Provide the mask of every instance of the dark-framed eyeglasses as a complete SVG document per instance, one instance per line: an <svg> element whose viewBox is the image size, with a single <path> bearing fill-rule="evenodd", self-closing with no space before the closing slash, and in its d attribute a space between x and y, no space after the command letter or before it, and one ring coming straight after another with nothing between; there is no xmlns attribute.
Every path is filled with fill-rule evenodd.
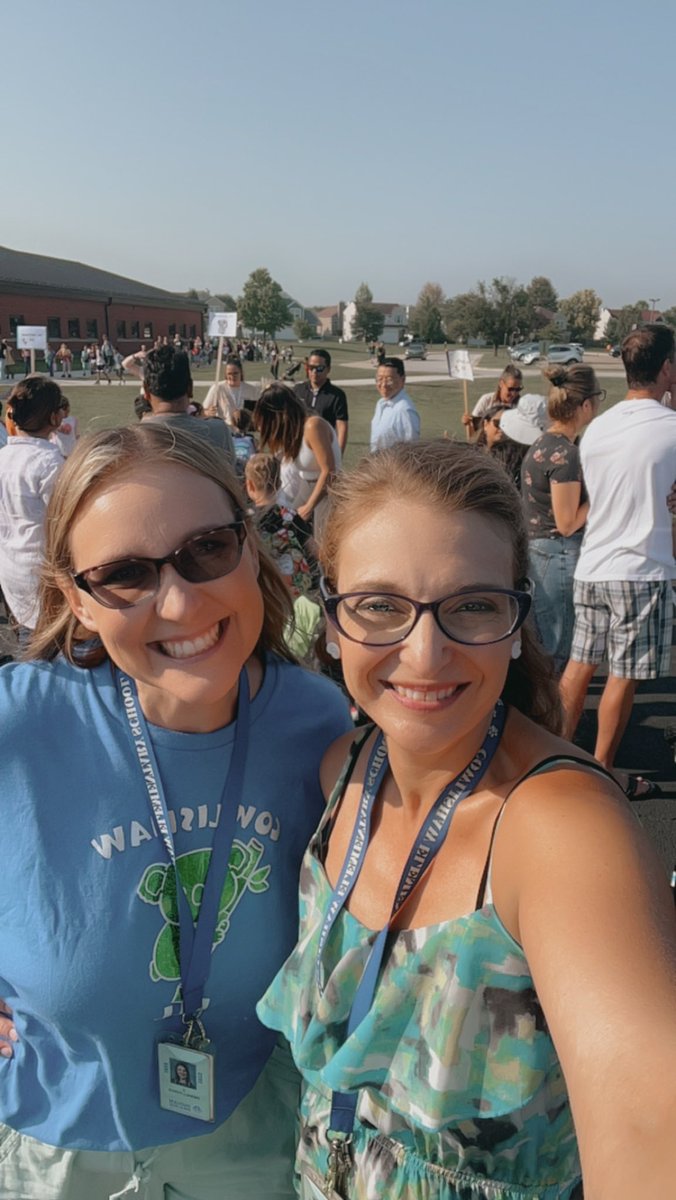
<svg viewBox="0 0 676 1200"><path fill-rule="evenodd" d="M517 395L521 393L523 389L522 385L517 385L513 386L509 386L504 389L509 394L515 394Z"/></svg>
<svg viewBox="0 0 676 1200"><path fill-rule="evenodd" d="M183 579L191 583L205 583L227 576L239 566L247 526L240 515L234 522L192 535L168 555L160 558L131 557L105 563L72 575L75 585L108 609L124 609L146 601L156 594L160 585L160 573L163 566L170 564Z"/></svg>
<svg viewBox="0 0 676 1200"><path fill-rule="evenodd" d="M329 369L326 364L316 365L318 364L308 364L308 371L313 372L322 373Z"/></svg>
<svg viewBox="0 0 676 1200"><path fill-rule="evenodd" d="M604 403L607 394L606 389L600 389L589 394L585 399L599 398L599 403Z"/></svg>
<svg viewBox="0 0 676 1200"><path fill-rule="evenodd" d="M410 635L423 613L430 611L442 633L451 640L466 645L490 645L508 638L521 627L529 613L532 601L532 585L529 580L524 581L527 590L487 587L465 588L432 602L421 602L399 594L383 592L358 592L335 594L329 591L326 581L321 579L320 590L327 617L346 638L363 645L374 646L395 645Z"/></svg>

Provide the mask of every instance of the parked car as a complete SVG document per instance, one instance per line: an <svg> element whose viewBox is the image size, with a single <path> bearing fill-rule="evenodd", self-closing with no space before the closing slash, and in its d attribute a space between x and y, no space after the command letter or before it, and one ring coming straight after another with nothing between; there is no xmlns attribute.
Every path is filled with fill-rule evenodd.
<svg viewBox="0 0 676 1200"><path fill-rule="evenodd" d="M522 362L527 366L538 360L541 352L539 342L527 342L525 343L520 343L510 349L510 353L513 360L518 362Z"/></svg>
<svg viewBox="0 0 676 1200"><path fill-rule="evenodd" d="M621 356L621 346L618 344L609 347L608 351L609 355L616 358Z"/></svg>
<svg viewBox="0 0 676 1200"><path fill-rule="evenodd" d="M427 355L425 343L421 340L412 340L405 346L405 359L416 359L425 360Z"/></svg>
<svg viewBox="0 0 676 1200"><path fill-rule="evenodd" d="M547 361L551 363L562 363L566 365L583 362L584 350L578 345L569 343L565 344L550 345L547 354Z"/></svg>

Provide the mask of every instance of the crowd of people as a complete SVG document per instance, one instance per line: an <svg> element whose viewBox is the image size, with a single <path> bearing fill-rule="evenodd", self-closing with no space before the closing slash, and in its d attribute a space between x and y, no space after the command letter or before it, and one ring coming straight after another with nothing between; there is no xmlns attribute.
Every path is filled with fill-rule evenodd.
<svg viewBox="0 0 676 1200"><path fill-rule="evenodd" d="M309 354L304 382L253 388L234 344L202 407L193 397L191 348L161 343L124 360L141 387L129 425L79 437L57 380L35 375L16 383L7 401L8 442L0 451L0 582L22 646L16 661L0 669L5 855L0 890L0 1192L13 1200L116 1200L131 1193L152 1200L581 1200L669 1196L674 1176L676 929L667 875L622 795L647 796L649 780L619 776L613 763L638 681L668 672L674 571L676 413L661 401L676 388L676 343L666 326L644 326L622 343L628 398L600 414L604 393L587 365L547 370L548 398L524 391L520 369L511 366L465 419L466 437L426 440L400 357L380 357L369 452L352 472L341 469L350 429L347 395L331 381L331 354L323 347ZM594 758L570 745L593 671L608 657Z"/></svg>

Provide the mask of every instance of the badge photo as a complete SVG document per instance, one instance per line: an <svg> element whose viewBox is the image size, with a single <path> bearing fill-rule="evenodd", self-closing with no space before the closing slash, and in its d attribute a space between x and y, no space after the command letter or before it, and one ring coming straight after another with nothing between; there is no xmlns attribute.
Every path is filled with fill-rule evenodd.
<svg viewBox="0 0 676 1200"><path fill-rule="evenodd" d="M214 1058L210 1051L191 1049L181 1041L167 1041L158 1044L158 1063L160 1102L161 1108L202 1121L214 1121Z"/></svg>

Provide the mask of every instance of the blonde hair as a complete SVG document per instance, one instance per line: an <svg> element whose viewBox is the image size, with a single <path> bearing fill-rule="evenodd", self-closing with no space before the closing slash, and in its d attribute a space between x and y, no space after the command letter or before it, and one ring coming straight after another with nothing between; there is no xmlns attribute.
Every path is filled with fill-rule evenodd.
<svg viewBox="0 0 676 1200"><path fill-rule="evenodd" d="M505 470L487 455L477 454L475 447L440 439L397 444L364 458L353 472L339 475L331 486L329 511L320 548L320 557L327 581L336 586L341 543L347 534L357 528L367 515L394 498L414 503L424 503L438 511L479 513L500 526L512 548L514 585L522 585L528 574L528 542L522 511L521 497ZM552 666L527 622L521 629L522 655L510 663L502 697L529 717L556 733L560 731L562 720L558 691Z"/></svg>
<svg viewBox="0 0 676 1200"><path fill-rule="evenodd" d="M576 411L597 389L597 380L593 367L583 364L576 364L570 367L555 365L541 372L550 383L548 402L548 415L553 420L566 423L572 420Z"/></svg>
<svg viewBox="0 0 676 1200"><path fill-rule="evenodd" d="M245 465L245 478L256 491L268 495L272 494L276 495L281 485L281 467L277 458L271 454L256 453L251 456Z"/></svg>
<svg viewBox="0 0 676 1200"><path fill-rule="evenodd" d="M47 510L45 560L41 578L39 618L27 652L27 658L52 660L60 652L73 664L87 667L100 665L109 655L99 642L92 644L91 633L83 629L70 608L63 587L71 581L73 567L70 544L71 529L83 503L121 474L152 463L165 462L182 466L214 482L225 492L237 513L244 517L248 538L259 557L259 584L264 603L264 620L257 648L259 655L271 651L290 661L295 661L284 643L284 629L292 614L292 606L287 587L246 514L246 502L233 469L221 450L204 438L169 425L146 423L99 432L81 439L60 474Z"/></svg>

